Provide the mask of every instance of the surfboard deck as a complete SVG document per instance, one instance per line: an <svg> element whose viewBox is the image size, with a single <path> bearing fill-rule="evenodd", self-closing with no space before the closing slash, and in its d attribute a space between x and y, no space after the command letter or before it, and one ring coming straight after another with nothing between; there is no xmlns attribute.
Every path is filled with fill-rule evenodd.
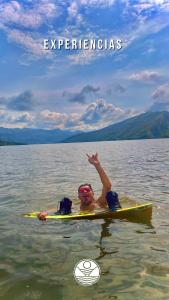
<svg viewBox="0 0 169 300"><path fill-rule="evenodd" d="M140 216L147 217L151 217L152 213L152 203L145 203L147 204L137 205L131 207L119 209L116 211L109 211L108 209L103 211L95 212L74 212L68 215L50 215L46 216L46 219L63 220L72 220L91 219L110 218L127 218L133 216L137 216L142 217ZM34 212L30 213L24 214L24 217L31 218L37 218L38 213L40 212Z"/></svg>

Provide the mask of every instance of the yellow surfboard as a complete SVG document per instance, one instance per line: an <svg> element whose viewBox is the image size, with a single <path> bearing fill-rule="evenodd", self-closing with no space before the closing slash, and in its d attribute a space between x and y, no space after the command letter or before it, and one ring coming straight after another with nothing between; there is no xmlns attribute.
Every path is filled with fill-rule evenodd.
<svg viewBox="0 0 169 300"><path fill-rule="evenodd" d="M152 212L152 203L145 203L147 204L137 205L131 207L119 209L116 211L111 212L108 209L103 211L89 212L76 212L66 215L50 215L46 216L46 220L47 219L66 220L91 219L112 218L128 218L132 216L135 217L139 217L143 216L143 218L147 217L151 218ZM25 214L24 213L24 217L33 218L37 218L38 213L40 212L34 212Z"/></svg>

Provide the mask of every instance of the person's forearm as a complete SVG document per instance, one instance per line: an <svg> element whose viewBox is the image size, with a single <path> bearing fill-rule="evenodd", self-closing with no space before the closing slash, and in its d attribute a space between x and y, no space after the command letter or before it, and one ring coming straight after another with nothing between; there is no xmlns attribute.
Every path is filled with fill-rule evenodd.
<svg viewBox="0 0 169 300"><path fill-rule="evenodd" d="M99 175L104 188L109 191L110 189L111 191L111 187L112 185L110 180L103 168L100 164L96 165L95 166L95 167Z"/></svg>

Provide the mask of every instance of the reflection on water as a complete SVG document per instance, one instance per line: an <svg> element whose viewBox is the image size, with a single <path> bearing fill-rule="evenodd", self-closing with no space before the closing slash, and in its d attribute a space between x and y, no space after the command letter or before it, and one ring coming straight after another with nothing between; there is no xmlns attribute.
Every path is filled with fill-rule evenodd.
<svg viewBox="0 0 169 300"><path fill-rule="evenodd" d="M105 250L105 249L103 246L103 239L111 236L109 229L110 224L113 224L115 221L111 219L104 219L104 223L101 224L101 230L99 243L100 245L100 255L95 259L99 259L103 257L108 254L112 254L118 252L118 250L117 249L111 252ZM147 229L152 229L154 228L151 221L151 213L147 216L143 216L142 219L139 218L135 216L131 216L124 221L128 222L128 221L131 222L138 224L142 224L147 225ZM144 232L140 230L139 232L137 229L137 233L145 233L145 230ZM156 233L154 229L153 233ZM124 220L124 219L122 220L123 222Z"/></svg>
<svg viewBox="0 0 169 300"><path fill-rule="evenodd" d="M169 250L168 233L169 235L168 207L169 155L168 151L169 140L162 140L128 141L73 144L43 145L0 147L0 185L1 189L0 201L0 297L5 300L26 299L108 299L133 300L137 299L154 300L168 299L169 289L169 261L168 256ZM52 220L43 223L35 219L22 218L22 213L48 208L56 207L59 200L64 196L68 196L73 199L77 199L77 187L84 182L91 182L97 196L101 190L99 178L93 167L86 162L85 153L99 151L102 162L113 182L113 189L119 193L123 207L131 206L136 203L153 202L153 218L132 218L128 220L102 220L58 221ZM97 284L88 288L80 286L75 282L73 275L73 267L79 260L86 258L96 259L101 268L101 278Z"/></svg>

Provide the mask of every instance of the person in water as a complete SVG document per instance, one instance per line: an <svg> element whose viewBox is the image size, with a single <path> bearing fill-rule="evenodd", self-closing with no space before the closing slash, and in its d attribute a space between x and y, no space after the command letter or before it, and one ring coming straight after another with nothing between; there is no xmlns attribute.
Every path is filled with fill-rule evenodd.
<svg viewBox="0 0 169 300"><path fill-rule="evenodd" d="M93 190L91 184L86 183L79 186L78 191L78 197L80 201L80 210L83 211L92 211L96 208L101 207L99 208L104 208L109 207L110 210L114 211L120 208L121 208L117 193L111 191L112 184L103 167L102 167L98 157L98 153L91 155L87 154L88 159L89 163L93 165L98 173L100 177L102 184L102 190L101 194L98 198L98 199L95 198ZM68 198L63 198L60 202L60 209L55 213L58 214L67 214L71 213L71 209L72 201ZM53 209L39 213L38 218L41 220L45 220L46 216L50 213L56 211L56 209Z"/></svg>

